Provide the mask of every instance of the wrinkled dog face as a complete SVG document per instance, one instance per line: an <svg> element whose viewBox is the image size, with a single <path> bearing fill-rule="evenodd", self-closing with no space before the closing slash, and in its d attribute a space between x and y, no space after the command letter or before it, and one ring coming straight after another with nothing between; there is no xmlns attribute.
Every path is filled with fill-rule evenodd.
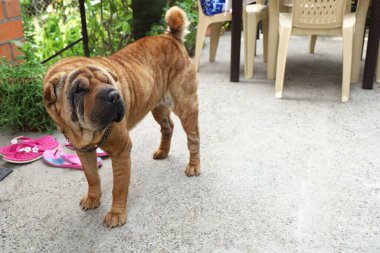
<svg viewBox="0 0 380 253"><path fill-rule="evenodd" d="M106 70L93 66L74 69L70 73L62 72L57 73L44 82L44 102L49 114L56 122L63 131L68 132L72 129L74 132L93 131L99 131L107 127L110 123L114 121L118 122L122 120L125 112L124 102L115 84L118 80L117 76Z"/></svg>

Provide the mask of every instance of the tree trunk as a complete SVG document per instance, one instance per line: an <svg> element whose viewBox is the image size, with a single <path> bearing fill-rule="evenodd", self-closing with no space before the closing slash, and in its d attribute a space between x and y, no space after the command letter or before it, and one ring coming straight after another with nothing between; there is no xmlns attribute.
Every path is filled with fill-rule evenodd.
<svg viewBox="0 0 380 253"><path fill-rule="evenodd" d="M132 0L133 18L133 29L134 39L136 40L140 38L145 36L150 30L151 26L159 21L162 15L163 8L164 8L168 0Z"/></svg>

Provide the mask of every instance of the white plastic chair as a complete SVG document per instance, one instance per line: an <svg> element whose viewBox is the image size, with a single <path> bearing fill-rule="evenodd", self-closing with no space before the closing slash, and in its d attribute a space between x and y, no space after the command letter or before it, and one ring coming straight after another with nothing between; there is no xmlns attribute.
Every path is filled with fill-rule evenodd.
<svg viewBox="0 0 380 253"><path fill-rule="evenodd" d="M245 78L250 78L253 76L254 64L254 58L256 50L256 39L258 23L262 20L263 30L263 52L264 62L268 61L267 60L268 30L268 11L267 6L262 3L262 0L257 0L255 4L250 5L246 5L243 10L243 20L244 42L244 55L245 53L244 62L244 70Z"/></svg>
<svg viewBox="0 0 380 253"><path fill-rule="evenodd" d="M221 13L210 16L205 15L202 9L201 5L200 0L197 0L198 6L198 24L196 42L194 62L198 70L200 58L203 47L206 31L208 26L211 25L210 44L209 61L214 63L215 59L216 53L220 35L222 28L223 22L231 21L232 17L232 13L230 12Z"/></svg>
<svg viewBox="0 0 380 253"><path fill-rule="evenodd" d="M363 39L365 33L367 14L370 3L370 0L359 0L357 4L357 9L355 15L356 15L355 34L354 32L353 47L352 63L351 72L351 83L359 83L359 77L362 57ZM316 35L311 35L309 42L309 53L315 53ZM346 5L346 13L351 13L351 0L347 0Z"/></svg>
<svg viewBox="0 0 380 253"><path fill-rule="evenodd" d="M365 32L365 28L367 16L368 9L370 4L370 0L359 0L357 4L357 8L355 13L356 17L355 31L354 35L353 46L352 65L351 72L351 83L355 83L359 82L359 76L361 64L362 54L363 43L363 39ZM316 35L310 36L309 51L311 53L315 53ZM351 0L346 0L346 13L351 13Z"/></svg>
<svg viewBox="0 0 380 253"><path fill-rule="evenodd" d="M201 5L200 0L197 0L198 6L198 25L197 32L195 53L194 62L198 71L199 67L199 64L205 38L205 34L208 26L210 26L211 30L210 39L209 62L215 62L216 53L223 22L231 21L232 17L232 13L228 10L226 12L217 14L210 16L205 15L202 9ZM266 8L253 8L248 10L251 12L249 16L256 15L256 11L264 11ZM245 10L246 4L251 3L256 1L254 0L239 0L244 2L243 10ZM261 20L261 12L257 19ZM258 2L262 3L262 0L259 0L255 2ZM243 16L244 18L244 11ZM252 67L253 70L253 64Z"/></svg>
<svg viewBox="0 0 380 253"><path fill-rule="evenodd" d="M309 52L310 54L314 54L315 50L316 43L317 37L317 35L310 35L309 38ZM346 0L346 4L345 8L346 14L351 13L351 7L352 5L351 0ZM358 17L356 20L356 24L358 21ZM291 0L284 0L287 1L293 1ZM365 0L366 1L369 3L369 1ZM368 7L367 8L368 10Z"/></svg>
<svg viewBox="0 0 380 253"><path fill-rule="evenodd" d="M355 14L345 14L345 0L293 0L293 14L280 14L279 42L277 62L276 82L275 89L275 96L280 99L283 94L283 86L286 62L289 41L291 34L302 35L318 35L343 36L343 67L342 94L341 101L345 103L349 99L352 52L353 41L355 22Z"/></svg>

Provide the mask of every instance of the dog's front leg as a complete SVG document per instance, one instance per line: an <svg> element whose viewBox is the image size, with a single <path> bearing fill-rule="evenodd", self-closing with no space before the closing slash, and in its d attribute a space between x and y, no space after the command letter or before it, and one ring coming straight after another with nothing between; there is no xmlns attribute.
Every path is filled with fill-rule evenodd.
<svg viewBox="0 0 380 253"><path fill-rule="evenodd" d="M83 166L85 175L87 179L88 183L88 193L80 200L80 205L83 210L96 209L100 204L101 191L100 178L98 173L96 153L95 152L85 153L77 152Z"/></svg>
<svg viewBox="0 0 380 253"><path fill-rule="evenodd" d="M115 153L113 152L109 153L112 160L113 174L113 191L112 193L113 197L111 210L107 213L104 219L105 225L111 228L124 225L126 222L126 205L130 180L131 168L130 151L131 153L131 143L130 138L120 152Z"/></svg>

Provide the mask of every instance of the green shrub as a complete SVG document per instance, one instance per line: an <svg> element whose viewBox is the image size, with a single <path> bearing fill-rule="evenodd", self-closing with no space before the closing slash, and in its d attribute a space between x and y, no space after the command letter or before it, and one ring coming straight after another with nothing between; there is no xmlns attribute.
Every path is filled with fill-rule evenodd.
<svg viewBox="0 0 380 253"><path fill-rule="evenodd" d="M42 1L30 0L21 0L24 33L26 41L22 48L24 52L27 52L26 59L42 61L46 59L73 42L81 38L81 25L80 16L78 12L79 9L77 1L71 0L54 1L50 3L48 2L44 5L44 9L39 5L33 8L32 7ZM72 47L48 63L53 63L63 58L76 55L76 56L83 55L83 49L80 43Z"/></svg>
<svg viewBox="0 0 380 253"><path fill-rule="evenodd" d="M47 69L44 66L37 62L30 61L22 63L18 65L12 65L8 62L0 61L0 128L6 128L23 131L50 131L55 129L55 125L46 111L43 104L42 95L42 87L43 75Z"/></svg>
<svg viewBox="0 0 380 253"><path fill-rule="evenodd" d="M132 30L132 17L131 0L94 0L90 1L86 1L86 15L88 31L90 52L92 56L98 55L107 56L126 46L127 42L131 40Z"/></svg>
<svg viewBox="0 0 380 253"><path fill-rule="evenodd" d="M72 0L45 1L37 0L21 0L23 25L26 41L27 41L23 47L25 51L29 52L27 59L34 59L40 61L44 60L53 55L60 50L82 37L81 30L81 24L78 1ZM86 18L91 56L101 55L107 56L124 47L132 34L132 17L131 0L89 0L85 2L86 4ZM82 43L79 43L48 62L51 64L63 58L71 56L83 56L83 50Z"/></svg>

